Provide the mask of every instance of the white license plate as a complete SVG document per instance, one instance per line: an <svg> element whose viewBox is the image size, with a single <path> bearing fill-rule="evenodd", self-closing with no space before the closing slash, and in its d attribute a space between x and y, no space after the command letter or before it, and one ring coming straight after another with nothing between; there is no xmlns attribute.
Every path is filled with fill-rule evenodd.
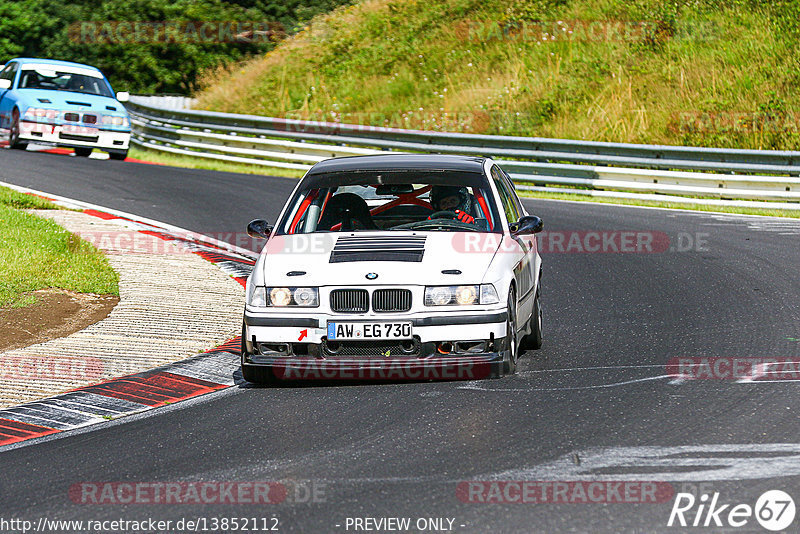
<svg viewBox="0 0 800 534"><path fill-rule="evenodd" d="M412 339L412 322L328 322L327 327L327 338L329 341L334 340L363 340L386 339Z"/></svg>

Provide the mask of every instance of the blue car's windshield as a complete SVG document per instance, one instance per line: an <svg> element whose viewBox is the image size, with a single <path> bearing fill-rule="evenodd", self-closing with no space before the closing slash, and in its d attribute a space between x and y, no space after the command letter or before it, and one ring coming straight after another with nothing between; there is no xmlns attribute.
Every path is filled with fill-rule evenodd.
<svg viewBox="0 0 800 534"><path fill-rule="evenodd" d="M64 91L110 97L114 96L103 79L82 74L58 71L45 72L39 69L23 69L20 76L19 89L40 89Z"/></svg>

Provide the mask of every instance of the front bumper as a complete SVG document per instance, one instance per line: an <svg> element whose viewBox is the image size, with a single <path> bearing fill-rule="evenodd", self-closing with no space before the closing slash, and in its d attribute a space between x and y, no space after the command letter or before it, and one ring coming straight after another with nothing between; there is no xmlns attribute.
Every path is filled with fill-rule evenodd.
<svg viewBox="0 0 800 534"><path fill-rule="evenodd" d="M258 342L269 342L292 343L302 341L306 343L321 344L327 335L327 325L329 321L349 322L353 321L394 322L411 322L415 336L419 337L421 342L466 339L489 339L492 335L496 338L505 336L506 311L502 309L444 315L422 314L398 315L387 316L386 314L361 316L345 316L325 313L300 315L299 313L290 314L260 313L246 309L244 314L245 338L249 343L255 337Z"/></svg>
<svg viewBox="0 0 800 534"><path fill-rule="evenodd" d="M504 351L472 355L460 355L444 357L414 358L382 358L378 357L361 359L298 357L262 357L244 354L242 360L242 367L256 367L270 369L273 379L289 381L322 380L379 381L398 381L475 380L502 377L506 371L506 353Z"/></svg>
<svg viewBox="0 0 800 534"><path fill-rule="evenodd" d="M413 316L374 316L360 317L320 314L310 317L290 314L254 313L247 310L244 317L242 366L270 368L275 379L290 380L469 380L503 376L508 355L506 348L506 311L502 310L444 315L420 314ZM391 322L408 321L412 323L413 340L374 340L327 341L327 321ZM445 353L443 347L450 347Z"/></svg>
<svg viewBox="0 0 800 534"><path fill-rule="evenodd" d="M128 149L131 135L130 131L123 131L89 128L79 129L73 132L61 125L39 123L21 120L20 125L20 139L25 141L36 142L68 147L90 147L105 150L115 150L122 151Z"/></svg>

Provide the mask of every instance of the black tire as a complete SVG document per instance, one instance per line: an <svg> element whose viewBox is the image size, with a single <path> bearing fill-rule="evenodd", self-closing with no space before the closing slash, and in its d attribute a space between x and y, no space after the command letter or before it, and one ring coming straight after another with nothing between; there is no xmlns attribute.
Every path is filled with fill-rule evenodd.
<svg viewBox="0 0 800 534"><path fill-rule="evenodd" d="M273 374L270 368L247 365L244 362L247 351L246 347L245 332L246 332L244 322L242 326L241 345L241 367L243 379L254 384L266 384L272 382Z"/></svg>
<svg viewBox="0 0 800 534"><path fill-rule="evenodd" d="M516 295L514 287L510 288L507 306L507 312L508 316L506 324L507 325L506 342L507 357L504 362L504 374L509 375L516 374L517 365L517 361L519 357L519 346L517 338Z"/></svg>
<svg viewBox="0 0 800 534"><path fill-rule="evenodd" d="M125 151L115 152L108 152L109 156L109 159L114 160L122 161L126 159L128 152L126 149Z"/></svg>
<svg viewBox="0 0 800 534"><path fill-rule="evenodd" d="M537 350L541 348L543 343L542 328L543 321L542 318L543 315L540 300L540 291L537 287L537 290L534 302L534 308L530 320L530 329L531 333L525 336L521 343L523 350Z"/></svg>
<svg viewBox="0 0 800 534"><path fill-rule="evenodd" d="M263 367L246 365L242 364L242 377L248 382L255 384L267 384L272 382L272 376L271 369Z"/></svg>
<svg viewBox="0 0 800 534"><path fill-rule="evenodd" d="M13 149L24 150L28 147L28 142L20 141L19 111L15 108L12 113L12 119L10 131L9 144L9 148Z"/></svg>
<svg viewBox="0 0 800 534"><path fill-rule="evenodd" d="M93 148L89 147L78 147L73 149L76 156L81 157L88 157L92 154Z"/></svg>
<svg viewBox="0 0 800 534"><path fill-rule="evenodd" d="M246 346L246 341L245 337L246 333L246 327L244 323L244 321L242 326L241 341L241 361L244 362L244 359L247 353Z"/></svg>

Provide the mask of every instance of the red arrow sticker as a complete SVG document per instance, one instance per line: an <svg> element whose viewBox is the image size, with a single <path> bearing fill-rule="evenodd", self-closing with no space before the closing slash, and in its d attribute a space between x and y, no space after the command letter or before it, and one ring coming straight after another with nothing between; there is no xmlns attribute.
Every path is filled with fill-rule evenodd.
<svg viewBox="0 0 800 534"><path fill-rule="evenodd" d="M307 329L303 329L305 330L302 330L298 339L298 341L302 341L306 336L307 338Z"/></svg>

